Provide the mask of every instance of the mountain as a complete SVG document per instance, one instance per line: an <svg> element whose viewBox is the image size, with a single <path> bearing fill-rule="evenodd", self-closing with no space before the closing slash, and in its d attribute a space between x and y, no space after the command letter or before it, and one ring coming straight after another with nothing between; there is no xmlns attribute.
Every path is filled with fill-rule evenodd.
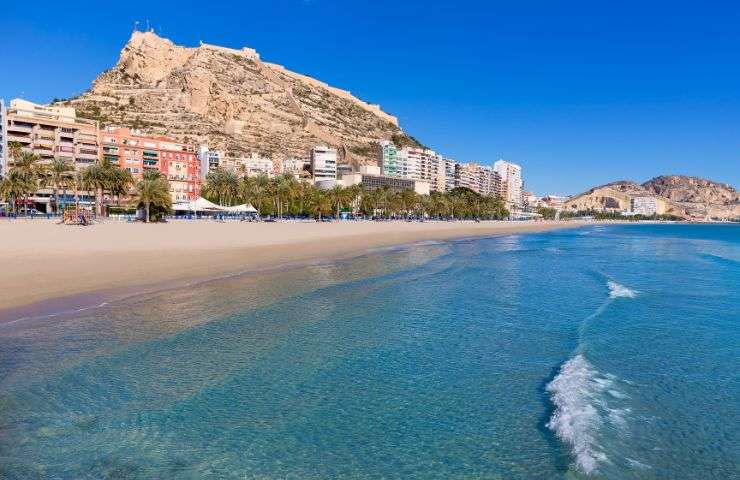
<svg viewBox="0 0 740 480"><path fill-rule="evenodd" d="M740 218L740 194L732 186L701 178L673 175L671 176L660 176L643 183L642 187L656 195L669 199L682 207L693 217L726 219L727 218Z"/></svg>
<svg viewBox="0 0 740 480"><path fill-rule="evenodd" d="M237 50L205 44L192 48L180 46L151 32L135 31L121 53L116 65L98 76L91 89L77 98L61 102L78 108L78 116L100 121L102 125L124 125L171 137L193 144L207 143L209 147L224 150L231 156L248 155L252 152L276 159L306 157L310 148L318 144L328 144L339 148L343 161L362 164L375 160L375 143L383 139L393 139L401 145L419 145L401 130L395 117L345 91L287 69L280 65L264 62L255 50L247 48Z"/></svg>
<svg viewBox="0 0 740 480"><path fill-rule="evenodd" d="M625 211L630 210L631 200L636 197L656 197L658 213L701 219L740 219L740 197L733 187L697 177L677 176L660 176L641 184L631 181L618 181L596 187L568 199L565 204L565 208L576 211L585 210L606 211L604 210Z"/></svg>

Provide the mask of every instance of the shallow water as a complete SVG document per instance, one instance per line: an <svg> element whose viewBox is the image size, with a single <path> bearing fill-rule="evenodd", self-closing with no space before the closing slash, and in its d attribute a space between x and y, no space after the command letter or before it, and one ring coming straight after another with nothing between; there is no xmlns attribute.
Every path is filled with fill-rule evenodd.
<svg viewBox="0 0 740 480"><path fill-rule="evenodd" d="M683 478L722 479L739 477L740 409L740 229L736 226L660 226L597 227L383 250L352 260L228 278L180 289L152 293L72 314L28 320L0 326L0 478L301 478L624 478L628 479Z"/></svg>

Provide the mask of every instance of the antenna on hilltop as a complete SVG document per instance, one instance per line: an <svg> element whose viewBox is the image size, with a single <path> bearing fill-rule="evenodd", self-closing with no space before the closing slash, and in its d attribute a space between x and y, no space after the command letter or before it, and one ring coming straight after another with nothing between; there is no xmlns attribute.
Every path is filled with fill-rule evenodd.
<svg viewBox="0 0 740 480"><path fill-rule="evenodd" d="M134 31L138 31L138 26L140 22L139 21L135 21L134 23L134 27L133 29Z"/></svg>
<svg viewBox="0 0 740 480"><path fill-rule="evenodd" d="M149 21L147 18L146 21L147 28L146 29L148 33L150 30L150 26Z"/></svg>

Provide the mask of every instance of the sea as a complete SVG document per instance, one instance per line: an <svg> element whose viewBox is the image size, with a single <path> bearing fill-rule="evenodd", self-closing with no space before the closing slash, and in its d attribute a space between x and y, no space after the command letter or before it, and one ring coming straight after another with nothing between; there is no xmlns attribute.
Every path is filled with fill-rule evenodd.
<svg viewBox="0 0 740 480"><path fill-rule="evenodd" d="M664 225L598 225L540 233L422 243L367 252L361 257L252 272L185 286L154 288L98 304L0 323L0 479L740 479L740 225Z"/></svg>

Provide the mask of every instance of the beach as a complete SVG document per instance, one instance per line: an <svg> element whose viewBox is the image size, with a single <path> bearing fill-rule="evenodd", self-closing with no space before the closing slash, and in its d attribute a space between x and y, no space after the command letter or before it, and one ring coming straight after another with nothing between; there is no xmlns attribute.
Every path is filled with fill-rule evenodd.
<svg viewBox="0 0 740 480"><path fill-rule="evenodd" d="M335 259L361 254L372 249L418 242L542 231L581 226L578 222L384 222L282 222L268 223L193 221L177 221L161 224L148 224L107 221L88 227L68 226L45 220L19 221L0 221L0 261L3 273L0 283L0 305L4 311L49 300L97 292L113 294L136 292L140 288L176 287L185 283L253 270L269 268L314 260Z"/></svg>

